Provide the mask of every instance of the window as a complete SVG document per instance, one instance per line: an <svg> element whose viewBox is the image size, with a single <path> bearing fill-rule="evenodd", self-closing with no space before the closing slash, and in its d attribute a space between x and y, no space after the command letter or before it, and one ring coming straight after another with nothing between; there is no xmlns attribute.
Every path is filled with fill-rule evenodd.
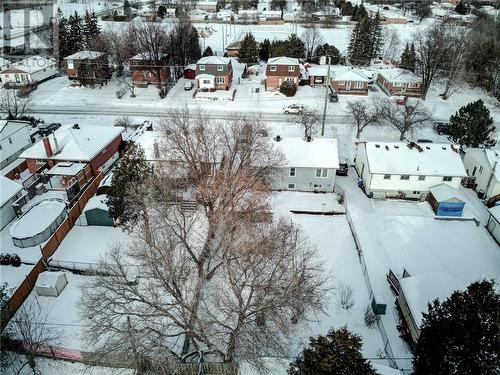
<svg viewBox="0 0 500 375"><path fill-rule="evenodd" d="M295 177L296 173L296 169L293 167L291 168L290 168L289 172L289 176L291 177Z"/></svg>
<svg viewBox="0 0 500 375"><path fill-rule="evenodd" d="M206 70L206 66L204 65L199 65L198 67L200 71L205 71Z"/></svg>
<svg viewBox="0 0 500 375"><path fill-rule="evenodd" d="M290 72L294 72L295 70L295 66L288 66L288 71Z"/></svg>
<svg viewBox="0 0 500 375"><path fill-rule="evenodd" d="M285 77L285 81L295 82L295 78L291 77L287 77L286 79Z"/></svg>
<svg viewBox="0 0 500 375"><path fill-rule="evenodd" d="M74 65L73 60L67 60L68 69L74 69Z"/></svg>
<svg viewBox="0 0 500 375"><path fill-rule="evenodd" d="M401 83L393 83L393 86L396 87L401 87L402 86Z"/></svg>
<svg viewBox="0 0 500 375"><path fill-rule="evenodd" d="M277 71L277 67L273 65L271 66L270 67L270 71L273 72Z"/></svg>
<svg viewBox="0 0 500 375"><path fill-rule="evenodd" d="M443 177L443 181L449 181L447 182L452 181L452 177L448 176L444 176L446 177Z"/></svg>
<svg viewBox="0 0 500 375"><path fill-rule="evenodd" d="M357 81L354 86L356 89L360 89L363 88L363 82L359 82Z"/></svg>
<svg viewBox="0 0 500 375"><path fill-rule="evenodd" d="M409 180L409 177L411 176L407 175L401 175L400 180Z"/></svg>
<svg viewBox="0 0 500 375"><path fill-rule="evenodd" d="M414 196L415 195L420 194L420 191L413 191Z"/></svg>
<svg viewBox="0 0 500 375"><path fill-rule="evenodd" d="M314 188L320 188L323 186L319 184L314 184Z"/></svg>
<svg viewBox="0 0 500 375"><path fill-rule="evenodd" d="M424 181L426 178L426 176L419 176L418 180L420 181Z"/></svg>
<svg viewBox="0 0 500 375"><path fill-rule="evenodd" d="M341 85L345 85L345 81L338 81L338 85L340 86Z"/></svg>
<svg viewBox="0 0 500 375"><path fill-rule="evenodd" d="M216 79L216 83L219 84L224 84L225 82L225 77L223 76L217 76Z"/></svg>
<svg viewBox="0 0 500 375"><path fill-rule="evenodd" d="M289 184L288 185L288 189L295 189L295 184L291 183Z"/></svg>
<svg viewBox="0 0 500 375"><path fill-rule="evenodd" d="M415 83L411 84L412 83L408 84L408 88L417 88L421 85L419 83Z"/></svg>
<svg viewBox="0 0 500 375"><path fill-rule="evenodd" d="M203 84L210 84L210 80L203 80L203 82L202 80Z"/></svg>
<svg viewBox="0 0 500 375"><path fill-rule="evenodd" d="M220 72L224 71L224 66L222 65L218 65L217 67L217 71L221 71Z"/></svg>
<svg viewBox="0 0 500 375"><path fill-rule="evenodd" d="M389 180L391 177L391 175L389 174L385 174L384 176L384 180Z"/></svg>
<svg viewBox="0 0 500 375"><path fill-rule="evenodd" d="M328 170L326 169L316 169L315 176L318 177L324 178L328 177Z"/></svg>

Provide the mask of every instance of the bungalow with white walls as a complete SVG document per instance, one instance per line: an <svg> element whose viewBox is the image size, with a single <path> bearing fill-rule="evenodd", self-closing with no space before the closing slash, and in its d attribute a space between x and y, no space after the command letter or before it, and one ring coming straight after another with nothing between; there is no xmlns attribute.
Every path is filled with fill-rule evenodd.
<svg viewBox="0 0 500 375"><path fill-rule="evenodd" d="M355 165L367 195L376 198L392 198L425 199L431 187L444 183L458 190L462 178L466 176L466 172L457 149L449 144L441 144L427 143L423 144L399 142L360 142L357 146Z"/></svg>
<svg viewBox="0 0 500 375"><path fill-rule="evenodd" d="M14 88L34 86L58 74L57 66L55 61L51 59L47 59L40 56L32 56L12 64L0 73L0 80L7 88Z"/></svg>
<svg viewBox="0 0 500 375"><path fill-rule="evenodd" d="M330 81L332 90L339 94L368 95L368 85L370 80L361 69L348 66L334 65L330 67ZM325 85L328 74L328 65L314 65L308 69L310 85Z"/></svg>
<svg viewBox="0 0 500 375"><path fill-rule="evenodd" d="M468 176L474 178L474 189L479 192L479 191L484 192L483 196L486 200L498 196L500 200L500 149L492 149L468 148L464 157L463 162Z"/></svg>
<svg viewBox="0 0 500 375"><path fill-rule="evenodd" d="M285 165L278 168L273 178L272 185L273 190L287 190L310 191L333 192L336 171L339 167L337 140L333 138L314 138L309 141L298 137L282 138L278 135L275 139L274 145L283 155L285 159Z"/></svg>

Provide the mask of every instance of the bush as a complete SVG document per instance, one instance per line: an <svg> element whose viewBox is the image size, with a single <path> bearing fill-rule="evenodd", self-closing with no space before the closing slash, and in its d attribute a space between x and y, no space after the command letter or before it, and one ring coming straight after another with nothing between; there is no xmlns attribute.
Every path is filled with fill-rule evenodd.
<svg viewBox="0 0 500 375"><path fill-rule="evenodd" d="M379 318L373 311L371 305L368 305L366 309L364 319L365 323L368 328L373 328L375 324Z"/></svg>
<svg viewBox="0 0 500 375"><path fill-rule="evenodd" d="M295 95L297 90L297 86L293 82L289 81L285 81L281 84L280 88L280 92L288 97L291 97Z"/></svg>
<svg viewBox="0 0 500 375"><path fill-rule="evenodd" d="M336 288L336 293L337 301L340 306L341 307L347 310L349 310L353 305L354 304L352 298L353 292L352 288L348 285L343 283L339 283L339 284Z"/></svg>

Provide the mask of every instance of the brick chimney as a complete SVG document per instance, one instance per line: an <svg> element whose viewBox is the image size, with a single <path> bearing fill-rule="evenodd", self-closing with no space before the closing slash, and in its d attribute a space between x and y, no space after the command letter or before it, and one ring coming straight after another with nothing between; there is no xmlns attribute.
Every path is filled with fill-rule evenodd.
<svg viewBox="0 0 500 375"><path fill-rule="evenodd" d="M48 159L49 158L53 155L52 149L49 138L47 137L43 137L42 141L43 141L44 148Z"/></svg>

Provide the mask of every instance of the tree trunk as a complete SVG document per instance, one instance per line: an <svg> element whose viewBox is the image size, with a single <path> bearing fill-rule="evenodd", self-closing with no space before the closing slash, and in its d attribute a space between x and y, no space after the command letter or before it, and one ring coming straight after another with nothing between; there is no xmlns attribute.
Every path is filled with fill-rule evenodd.
<svg viewBox="0 0 500 375"><path fill-rule="evenodd" d="M400 139L398 140L403 141L404 139L405 131L403 131L405 130L401 131L400 135Z"/></svg>
<svg viewBox="0 0 500 375"><path fill-rule="evenodd" d="M360 128L357 128L356 135L356 139L359 139L362 131Z"/></svg>

